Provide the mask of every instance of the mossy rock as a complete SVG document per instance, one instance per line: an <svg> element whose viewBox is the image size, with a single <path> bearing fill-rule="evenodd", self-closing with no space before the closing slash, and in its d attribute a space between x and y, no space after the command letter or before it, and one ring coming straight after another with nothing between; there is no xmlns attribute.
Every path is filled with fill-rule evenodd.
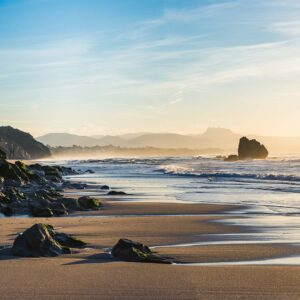
<svg viewBox="0 0 300 300"><path fill-rule="evenodd" d="M26 178L31 180L35 180L39 178L39 176L34 173L30 170L29 170L27 165L24 163L20 161L16 161L15 164L18 168L23 174Z"/></svg>
<svg viewBox="0 0 300 300"><path fill-rule="evenodd" d="M49 208L32 207L31 208L31 215L34 217L53 217L54 215L53 211Z"/></svg>
<svg viewBox="0 0 300 300"><path fill-rule="evenodd" d="M68 254L72 253L71 248L77 248L84 247L86 243L78 239L66 234L57 232L55 231L53 226L49 224L40 224L42 223L34 225L25 231L15 239L12 250L14 255L24 257L49 257L56 256L64 254Z"/></svg>
<svg viewBox="0 0 300 300"><path fill-rule="evenodd" d="M0 192L0 204L8 204L12 202L11 198L10 198L6 195Z"/></svg>
<svg viewBox="0 0 300 300"><path fill-rule="evenodd" d="M113 257L121 259L126 261L139 262L148 262L157 263L170 264L174 261L171 258L165 257L160 256L152 252L149 247L141 243L126 239L120 239L117 244L113 247L111 253Z"/></svg>
<svg viewBox="0 0 300 300"><path fill-rule="evenodd" d="M45 176L49 176L53 177L62 178L62 175L61 168L60 168L56 166L42 166L42 170L45 172Z"/></svg>
<svg viewBox="0 0 300 300"><path fill-rule="evenodd" d="M97 199L92 197L87 196L83 196L78 199L78 203L81 209L99 209L101 204L100 200Z"/></svg>
<svg viewBox="0 0 300 300"><path fill-rule="evenodd" d="M71 254L71 249L67 247L62 245L57 241L53 235L52 230L48 224L36 224L31 227L25 231L15 239L12 249L13 254L16 256L27 257L51 257L60 255L65 254Z"/></svg>
<svg viewBox="0 0 300 300"><path fill-rule="evenodd" d="M19 169L14 165L9 163L5 160L0 160L0 176L4 178L6 180L12 180L21 181L22 178L19 176L16 170Z"/></svg>

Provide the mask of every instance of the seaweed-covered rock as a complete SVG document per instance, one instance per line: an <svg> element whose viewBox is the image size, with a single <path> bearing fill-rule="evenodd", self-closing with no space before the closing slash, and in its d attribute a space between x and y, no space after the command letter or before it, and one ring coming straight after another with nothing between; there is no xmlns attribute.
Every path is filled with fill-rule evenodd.
<svg viewBox="0 0 300 300"><path fill-rule="evenodd" d="M78 199L78 203L80 207L80 208L85 209L99 209L101 203L100 200L97 199L92 197L87 196L83 196Z"/></svg>
<svg viewBox="0 0 300 300"><path fill-rule="evenodd" d="M68 213L67 209L64 204L59 201L55 201L50 204L50 208L52 211L54 215L59 216L68 215Z"/></svg>
<svg viewBox="0 0 300 300"><path fill-rule="evenodd" d="M44 171L46 177L47 177L54 181L58 181L62 180L62 174L61 169L57 166L42 166L42 170Z"/></svg>
<svg viewBox="0 0 300 300"><path fill-rule="evenodd" d="M31 207L31 213L33 217L43 217L47 218L48 217L53 217L54 215L53 211L50 208L46 207Z"/></svg>
<svg viewBox="0 0 300 300"><path fill-rule="evenodd" d="M79 210L80 208L78 202L78 200L74 198L62 198L61 200L64 206L69 210L76 211L74 210Z"/></svg>
<svg viewBox="0 0 300 300"><path fill-rule="evenodd" d="M10 163L5 160L0 160L0 176L2 177L6 180L22 181L22 179L17 173L17 168L14 167L16 166Z"/></svg>
<svg viewBox="0 0 300 300"><path fill-rule="evenodd" d="M0 192L0 204L7 204L11 203L11 199L4 194L5 193Z"/></svg>
<svg viewBox="0 0 300 300"><path fill-rule="evenodd" d="M70 248L64 246L59 243L55 238L53 231L53 227L45 224L35 224L30 228L25 231L15 239L12 249L14 255L24 257L51 257L71 253Z"/></svg>
<svg viewBox="0 0 300 300"><path fill-rule="evenodd" d="M126 239L120 239L117 244L113 247L111 253L113 257L119 258L126 261L139 262L146 262L159 263L170 264L172 263L172 259L164 257L162 257L158 255L153 253L148 246L141 244L141 243Z"/></svg>
<svg viewBox="0 0 300 300"><path fill-rule="evenodd" d="M106 194L112 196L116 196L121 195L119 196L123 195L127 195L125 192L121 191L110 191Z"/></svg>

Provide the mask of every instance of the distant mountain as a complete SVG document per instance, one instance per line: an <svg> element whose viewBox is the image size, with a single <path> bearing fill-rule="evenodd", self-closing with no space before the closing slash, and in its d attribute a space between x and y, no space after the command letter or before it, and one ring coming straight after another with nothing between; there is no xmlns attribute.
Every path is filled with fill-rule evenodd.
<svg viewBox="0 0 300 300"><path fill-rule="evenodd" d="M53 147L61 146L70 147L74 145L79 146L87 146L89 147L98 145L98 139L91 137L86 136L82 136L66 133L50 133L43 136L37 138L37 140L46 145Z"/></svg>
<svg viewBox="0 0 300 300"><path fill-rule="evenodd" d="M190 136L171 133L158 133L154 134L146 134L130 140L126 142L125 146L130 147L152 147L166 149L175 148L180 148L197 149L206 148L202 140L196 137Z"/></svg>
<svg viewBox="0 0 300 300"><path fill-rule="evenodd" d="M47 157L51 155L50 150L45 146L41 143L37 141L29 134L22 131L9 126L0 127L0 147L6 154L8 159L37 159Z"/></svg>
<svg viewBox="0 0 300 300"><path fill-rule="evenodd" d="M173 133L133 133L114 136L107 135L105 136L94 136L90 137L86 136L80 136L68 134L54 133L37 138L39 141L52 147L61 146L66 147L70 147L74 145L91 147L94 146L107 146L109 145L130 148L140 148L151 147L165 149L180 149L184 148L189 149L222 149L229 152L236 151L239 141L243 134L235 133L228 129L222 128L208 128L204 133L196 135L185 135ZM300 137L289 138L277 137L267 137L251 135L247 135L248 137L257 139L267 146L267 148L271 150L271 153L300 153Z"/></svg>

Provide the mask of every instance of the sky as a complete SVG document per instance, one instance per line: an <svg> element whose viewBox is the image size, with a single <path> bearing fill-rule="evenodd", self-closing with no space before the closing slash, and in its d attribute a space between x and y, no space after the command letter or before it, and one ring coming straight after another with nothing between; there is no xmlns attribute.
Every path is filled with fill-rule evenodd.
<svg viewBox="0 0 300 300"><path fill-rule="evenodd" d="M186 134L201 134L208 126L229 128L239 133L285 136L300 136L300 0L227 0L221 1L199 0L0 0L0 125L11 125L38 136L50 132L66 132L84 135L105 134L119 134L131 132L176 132Z"/></svg>

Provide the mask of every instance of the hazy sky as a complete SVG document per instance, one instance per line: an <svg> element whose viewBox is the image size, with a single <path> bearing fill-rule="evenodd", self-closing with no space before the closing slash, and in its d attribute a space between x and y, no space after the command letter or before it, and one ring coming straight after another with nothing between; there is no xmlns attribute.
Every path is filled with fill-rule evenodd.
<svg viewBox="0 0 300 300"><path fill-rule="evenodd" d="M252 0L220 1L196 0L0 0L0 125L11 125L38 135L49 132L67 132L83 134L119 133L140 131L194 133L200 133L208 126L223 126L242 133L256 133L268 135L300 135L300 0Z"/></svg>

